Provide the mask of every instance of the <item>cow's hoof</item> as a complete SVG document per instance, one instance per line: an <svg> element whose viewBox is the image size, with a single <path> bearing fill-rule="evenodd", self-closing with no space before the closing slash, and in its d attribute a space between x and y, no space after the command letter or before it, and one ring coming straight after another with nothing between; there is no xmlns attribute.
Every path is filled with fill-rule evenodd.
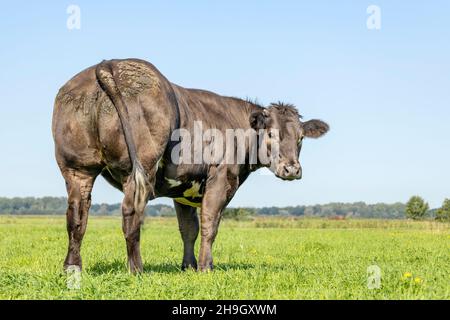
<svg viewBox="0 0 450 320"><path fill-rule="evenodd" d="M143 267L141 266L130 266L129 268L129 272L134 275L140 274L143 273Z"/></svg>
<svg viewBox="0 0 450 320"><path fill-rule="evenodd" d="M64 270L68 270L66 269L70 266L77 266L81 269L82 267L82 263L81 256L79 255L68 253L64 261Z"/></svg>
<svg viewBox="0 0 450 320"><path fill-rule="evenodd" d="M213 271L213 264L211 263L209 264L203 265L199 265L198 267L198 271L203 272L209 272Z"/></svg>
<svg viewBox="0 0 450 320"><path fill-rule="evenodd" d="M197 269L197 264L196 262L190 263L185 263L183 262L181 266L181 270L184 271L188 270L192 270L196 271Z"/></svg>
<svg viewBox="0 0 450 320"><path fill-rule="evenodd" d="M76 271L77 269L81 271L82 268L81 257L78 257L68 256L65 260L63 265L64 271Z"/></svg>
<svg viewBox="0 0 450 320"><path fill-rule="evenodd" d="M81 272L82 268L81 269L81 265L64 265L64 270L66 273L70 273Z"/></svg>

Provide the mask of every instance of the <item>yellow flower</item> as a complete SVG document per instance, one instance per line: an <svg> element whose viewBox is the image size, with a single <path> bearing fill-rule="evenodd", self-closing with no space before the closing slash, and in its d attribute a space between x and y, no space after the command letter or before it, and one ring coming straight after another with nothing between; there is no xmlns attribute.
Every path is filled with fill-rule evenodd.
<svg viewBox="0 0 450 320"><path fill-rule="evenodd" d="M422 283L422 279L418 277L417 276L414 280L415 283L418 284Z"/></svg>
<svg viewBox="0 0 450 320"><path fill-rule="evenodd" d="M412 273L408 272L406 272L403 274L403 278L407 279L412 277Z"/></svg>

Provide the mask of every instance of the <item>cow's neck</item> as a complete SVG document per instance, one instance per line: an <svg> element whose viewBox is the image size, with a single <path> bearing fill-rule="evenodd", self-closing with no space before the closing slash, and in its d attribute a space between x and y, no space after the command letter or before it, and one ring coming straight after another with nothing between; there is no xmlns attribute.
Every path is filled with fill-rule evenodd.
<svg viewBox="0 0 450 320"><path fill-rule="evenodd" d="M180 119L179 124L180 128L186 129L192 132L196 121L202 121L203 130L210 128L214 128L223 131L227 129L241 129L245 130L250 129L250 116L253 112L264 109L263 107L250 101L232 97L222 96L208 91L193 89L188 89L172 84L177 100ZM251 165L247 163L239 166L240 175L245 178L251 173L262 167L264 166L259 163Z"/></svg>

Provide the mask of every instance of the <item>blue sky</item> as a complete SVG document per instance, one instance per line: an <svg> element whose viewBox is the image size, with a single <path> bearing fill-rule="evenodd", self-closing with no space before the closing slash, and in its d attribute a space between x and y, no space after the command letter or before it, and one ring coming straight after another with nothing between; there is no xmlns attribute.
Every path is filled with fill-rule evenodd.
<svg viewBox="0 0 450 320"><path fill-rule="evenodd" d="M270 175L254 174L237 193L232 205L260 206L309 204L333 202L365 201L370 203L405 201L413 194L422 195L433 206L438 206L445 197L450 197L450 137L448 127L450 120L450 4L446 1L421 2L417 1L230 1L116 1L74 1L2 1L0 13L1 48L0 53L0 151L0 196L64 196L65 187L54 159L51 132L51 116L54 98L59 88L77 72L104 59L134 57L145 59L153 63L173 82L183 86L207 89L226 95L257 98L264 103L280 100L296 104L305 118L321 118L331 125L331 132L322 139L305 141L301 157L304 174L302 181L283 182ZM94 188L93 202L120 202L122 195L99 177ZM81 30L68 30L66 9L72 3L81 8ZM366 7L373 4L381 8L381 30L368 30ZM155 202L171 203L163 199Z"/></svg>

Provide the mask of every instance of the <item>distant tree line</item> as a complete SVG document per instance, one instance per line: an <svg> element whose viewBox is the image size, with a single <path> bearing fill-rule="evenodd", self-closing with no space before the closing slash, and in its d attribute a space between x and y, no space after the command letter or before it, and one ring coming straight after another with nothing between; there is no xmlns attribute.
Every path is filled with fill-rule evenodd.
<svg viewBox="0 0 450 320"><path fill-rule="evenodd" d="M255 215L272 216L294 216L340 218L373 218L396 219L407 218L420 219L426 217L435 218L439 220L450 220L450 199L445 200L443 205L440 209L429 210L428 204L420 197L415 196L410 199L407 204L400 203L388 204L383 203L373 204L366 204L365 202L345 203L332 203L321 205L305 205L281 207L270 207L252 208L248 207L228 208L223 213L224 218L237 219L245 219ZM0 197L0 214L27 215L58 215L65 214L67 206L67 199L64 197L44 197L40 198L28 197L24 197L8 198ZM90 211L90 215L121 215L121 204L92 204ZM175 209L171 206L160 204L153 205L147 205L145 212L147 216L176 216Z"/></svg>
<svg viewBox="0 0 450 320"><path fill-rule="evenodd" d="M320 217L340 216L349 217L380 218L405 218L405 205L400 203L390 204L377 204L369 205L363 202L355 203L332 203L323 205L303 206L273 207L251 208L229 208L225 210L224 217L235 218L256 215L263 215L270 216L274 215ZM67 199L64 197L50 197L36 198L32 197L18 198L0 198L0 214L39 215L47 214L52 215L65 214L67 206ZM121 215L121 204L93 204L90 210L90 214L97 215ZM175 212L172 206L157 204L146 206L146 215L153 216L175 216Z"/></svg>
<svg viewBox="0 0 450 320"><path fill-rule="evenodd" d="M67 197L44 197L40 198L28 197L22 197L8 198L0 197L0 214L27 215L60 215L66 213L67 205ZM90 209L90 214L97 215L121 215L121 204L104 204L93 204ZM175 215L174 207L158 204L154 205L147 205L145 213L150 216L171 216Z"/></svg>
<svg viewBox="0 0 450 320"><path fill-rule="evenodd" d="M283 207L265 207L256 209L256 213L262 215L287 215L313 217L332 217L336 216L347 217L374 218L405 218L405 204L400 203L388 204L383 203L373 204L367 204L364 202L357 202L355 203L332 203L320 205L311 205L307 206L303 205Z"/></svg>

